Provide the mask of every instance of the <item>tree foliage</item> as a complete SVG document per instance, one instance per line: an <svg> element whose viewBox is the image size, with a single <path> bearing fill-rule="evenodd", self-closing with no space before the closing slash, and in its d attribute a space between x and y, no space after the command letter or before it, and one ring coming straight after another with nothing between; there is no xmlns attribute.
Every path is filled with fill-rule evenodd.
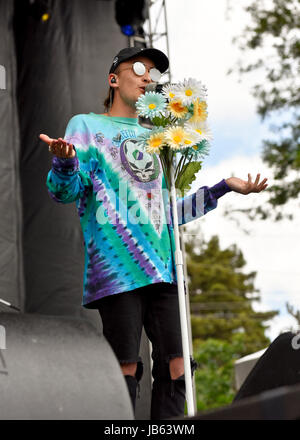
<svg viewBox="0 0 300 440"><path fill-rule="evenodd" d="M246 262L241 251L234 245L224 250L220 248L218 236L214 236L207 242L193 235L191 239L186 241L185 245L190 302L193 342L193 355L199 366L195 373L197 404L197 410L206 410L229 404L235 395L234 364L235 360L250 353L258 351L269 345L270 341L265 335L265 331L269 326L265 323L276 315L278 311L258 312L253 309L252 302L260 299L259 291L254 284L256 272L245 273L244 269Z"/></svg>
<svg viewBox="0 0 300 440"><path fill-rule="evenodd" d="M242 76L259 70L263 77L261 81L253 87L252 92L257 102L257 112L263 119L269 116L275 117L279 122L270 127L272 134L271 138L263 141L263 161L274 170L274 183L266 190L270 197L267 205L253 210L246 210L252 219L256 215L263 219L273 217L275 221L284 218L293 218L292 214L283 214L283 207L290 199L299 199L300 189L300 146L299 142L300 136L300 37L300 0L255 0L245 9L249 16L249 22L242 34L234 38L233 43L238 44L243 56L237 66L237 70Z"/></svg>
<svg viewBox="0 0 300 440"><path fill-rule="evenodd" d="M266 346L270 341L265 335L265 331L269 326L265 323L277 314L277 311L261 312L255 311L252 305L253 301L260 301L259 291L254 285L256 272L245 273L243 269L246 263L241 251L234 245L224 250L220 249L218 236L213 236L207 244L199 238L188 241L185 245L187 256L187 265L193 338L204 340L211 338L231 342L236 334L243 335L244 346L243 355L259 350Z"/></svg>
<svg viewBox="0 0 300 440"><path fill-rule="evenodd" d="M299 328L300 328L300 310L295 309L291 304L287 302L286 305L287 311L296 321ZM292 328L291 331L293 331Z"/></svg>
<svg viewBox="0 0 300 440"><path fill-rule="evenodd" d="M194 348L194 355L195 359L198 364L198 368L195 375L197 403L197 410L201 411L220 407L231 403L236 393L234 382L234 361L239 357L239 353L241 349L241 341L236 341L229 343L221 340L209 339L203 342L196 341Z"/></svg>

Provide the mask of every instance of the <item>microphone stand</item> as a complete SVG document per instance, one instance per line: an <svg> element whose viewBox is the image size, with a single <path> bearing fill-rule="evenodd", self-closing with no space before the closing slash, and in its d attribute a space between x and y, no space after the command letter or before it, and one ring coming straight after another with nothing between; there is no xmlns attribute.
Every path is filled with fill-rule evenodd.
<svg viewBox="0 0 300 440"><path fill-rule="evenodd" d="M188 331L184 284L183 261L182 252L180 248L180 242L178 221L178 217L176 197L175 182L174 178L175 170L174 163L171 163L171 168L170 172L171 178L171 197L174 227L175 249L175 262L177 277L179 306L180 314L180 321L183 351L184 365L184 370L186 390L187 411L189 416L195 416L193 393L190 358L189 345Z"/></svg>
<svg viewBox="0 0 300 440"><path fill-rule="evenodd" d="M183 263L183 259L182 252L180 248L180 242L178 220L175 183L175 172L176 166L171 161L170 176L170 180L171 198L174 226L175 250L175 263L177 276L178 294L180 317L180 321L182 341L184 364L184 368L186 391L187 411L189 416L194 416L195 414L192 380L191 369L188 331L188 329L185 297ZM150 83L145 88L146 92L161 92L163 85L155 83ZM139 116L139 124L146 128L150 129L153 128L153 124L147 119ZM175 154L173 160L176 164Z"/></svg>

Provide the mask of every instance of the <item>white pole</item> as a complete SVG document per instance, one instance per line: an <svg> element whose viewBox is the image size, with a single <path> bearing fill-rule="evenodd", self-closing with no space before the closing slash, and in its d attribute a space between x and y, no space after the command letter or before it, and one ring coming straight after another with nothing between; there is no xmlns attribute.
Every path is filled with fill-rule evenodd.
<svg viewBox="0 0 300 440"><path fill-rule="evenodd" d="M188 333L189 339L189 345L190 353L193 353L192 333L191 326L190 300L190 298L187 280L188 279L186 259L185 246L184 234L182 229L179 229L179 234L181 247L182 251L183 261L183 267L184 279L186 280L185 285L186 295L185 293L187 316ZM196 389L195 375L193 375L192 379L193 393L193 397L194 407L197 408Z"/></svg>
<svg viewBox="0 0 300 440"><path fill-rule="evenodd" d="M175 171L173 162L171 165L171 193L172 207L174 226L175 250L175 261L177 277L180 318L182 340L184 363L184 368L186 391L187 410L190 417L195 415L193 394L190 359L189 346L187 319L185 298L184 285L183 262L182 252L180 246L177 206L174 176Z"/></svg>

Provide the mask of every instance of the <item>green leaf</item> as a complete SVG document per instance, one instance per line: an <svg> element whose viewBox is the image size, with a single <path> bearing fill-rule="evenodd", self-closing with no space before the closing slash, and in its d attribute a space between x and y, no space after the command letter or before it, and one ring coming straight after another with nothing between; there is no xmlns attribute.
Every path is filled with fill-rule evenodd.
<svg viewBox="0 0 300 440"><path fill-rule="evenodd" d="M201 169L202 163L203 162L189 162L189 163L184 165L184 166L178 175L176 179L175 186L178 189L183 192L186 188L187 190L191 189L190 184L196 179L196 175L199 170Z"/></svg>
<svg viewBox="0 0 300 440"><path fill-rule="evenodd" d="M153 118L152 119L152 123L156 126L160 126L165 127L170 123L170 119L162 116L161 117L157 116Z"/></svg>

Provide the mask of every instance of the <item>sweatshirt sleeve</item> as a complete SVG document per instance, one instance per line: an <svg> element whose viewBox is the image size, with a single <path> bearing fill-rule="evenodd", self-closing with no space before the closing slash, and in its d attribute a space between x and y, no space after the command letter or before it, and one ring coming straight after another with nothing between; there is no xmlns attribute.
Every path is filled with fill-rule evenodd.
<svg viewBox="0 0 300 440"><path fill-rule="evenodd" d="M52 167L47 176L46 184L50 197L58 203L70 203L77 200L89 191L92 187L92 183L90 175L91 171L91 159L89 153L88 142L84 139L88 139L87 129L82 115L75 115L69 122L67 126L64 138L68 143L72 143L75 148L76 153L75 157L66 159L53 156L52 163Z"/></svg>
<svg viewBox="0 0 300 440"><path fill-rule="evenodd" d="M179 226L190 222L199 218L217 207L218 199L228 192L232 191L226 182L224 178L221 181L212 187L204 186L200 187L197 191L187 196L183 197L177 199L177 204L178 222ZM171 220L173 225L173 221L172 206L171 209L171 214L172 218Z"/></svg>

